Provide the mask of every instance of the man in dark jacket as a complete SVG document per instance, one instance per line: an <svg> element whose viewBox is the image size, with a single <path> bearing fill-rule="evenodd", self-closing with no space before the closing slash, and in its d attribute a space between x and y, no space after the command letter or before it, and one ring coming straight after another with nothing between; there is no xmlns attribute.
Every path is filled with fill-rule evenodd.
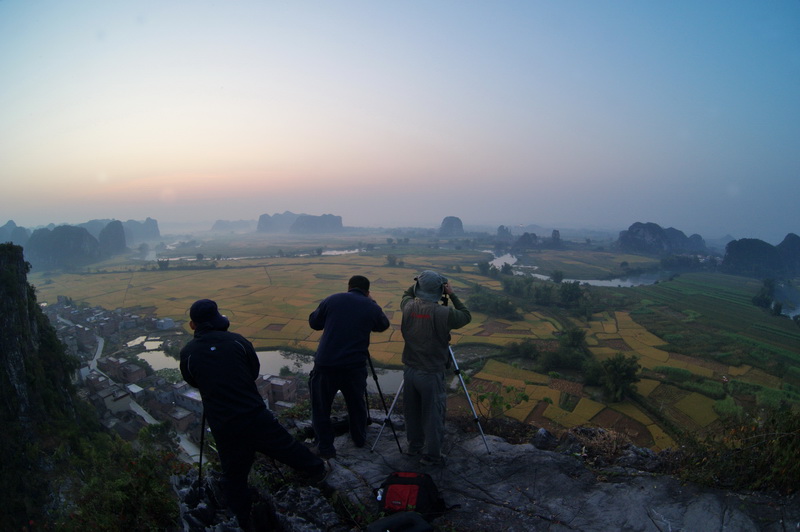
<svg viewBox="0 0 800 532"><path fill-rule="evenodd" d="M445 373L450 364L450 353L449 349L450 331L467 325L471 320L471 313L453 292L446 278L433 271L425 270L416 279L416 283L404 292L401 302L402 317L401 330L405 342L402 357L404 368L404 388L403 395L406 426L410 455L422 454L420 461L423 465L440 465L444 464L441 452L443 443L446 408L446 396ZM438 303L445 295L449 296L453 306L443 306Z"/></svg>
<svg viewBox="0 0 800 532"><path fill-rule="evenodd" d="M252 344L242 336L228 331L229 323L227 318L219 313L216 302L201 298L190 307L190 325L195 335L180 352L180 370L186 382L200 391L206 418L215 440L222 469L222 485L228 504L237 517L240 527L248 528L251 502L247 479L257 451L289 465L311 481L322 481L326 472L326 464L300 443L279 424L257 390L255 380L259 375L260 363Z"/></svg>
<svg viewBox="0 0 800 532"><path fill-rule="evenodd" d="M351 438L357 447L363 447L366 439L367 405L365 399L370 337L371 332L384 332L389 326L389 321L382 309L369 294L370 282L365 276L355 275L348 282L348 291L331 295L323 300L309 318L310 328L323 331L315 357L315 364L310 376L309 384L312 406L312 423L316 437L319 456L326 459L335 457L334 433L330 417L332 403L337 392L341 391L347 406Z"/></svg>

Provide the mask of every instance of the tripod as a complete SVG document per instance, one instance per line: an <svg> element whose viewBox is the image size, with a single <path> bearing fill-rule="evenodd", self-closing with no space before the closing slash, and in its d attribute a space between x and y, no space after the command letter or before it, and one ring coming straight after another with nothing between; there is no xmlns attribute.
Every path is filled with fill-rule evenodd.
<svg viewBox="0 0 800 532"><path fill-rule="evenodd" d="M452 347L448 346L451 359L454 366L454 372L459 378L462 387L473 415L474 420L479 430L488 454L491 454L488 444L477 414L458 365ZM384 428L388 421L391 426L390 416L402 391L404 384L402 380L390 409L388 411L386 417L382 426L371 449L373 451L381 436ZM395 431L393 425L391 430ZM395 440L397 436L395 432Z"/></svg>
<svg viewBox="0 0 800 532"><path fill-rule="evenodd" d="M375 382L376 387L382 403L384 411L386 415L383 426L381 428L381 433L386 423L388 423L391 428L398 447L398 451L402 454L402 449L395 429L390 419L390 410L387 408L385 398L381 390L376 372L375 370L370 356L368 355L367 359ZM395 397L395 402L392 403L392 408L394 408L395 403L402 387L402 383ZM369 406L368 395L367 398L367 407L369 412ZM374 450L375 445L372 446L371 450Z"/></svg>

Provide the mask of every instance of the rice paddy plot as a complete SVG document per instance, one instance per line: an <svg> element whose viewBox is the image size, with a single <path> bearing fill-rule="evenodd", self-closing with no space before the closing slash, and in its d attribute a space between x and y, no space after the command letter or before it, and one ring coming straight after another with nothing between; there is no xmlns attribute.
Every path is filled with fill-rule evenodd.
<svg viewBox="0 0 800 532"><path fill-rule="evenodd" d="M700 426L705 427L717 420L718 416L713 409L714 400L696 392L693 392L675 403L674 406L688 416Z"/></svg>

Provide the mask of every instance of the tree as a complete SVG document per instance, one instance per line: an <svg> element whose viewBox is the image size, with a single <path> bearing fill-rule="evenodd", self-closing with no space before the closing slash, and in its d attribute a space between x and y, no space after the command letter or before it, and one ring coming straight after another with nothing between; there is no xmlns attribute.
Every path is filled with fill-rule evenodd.
<svg viewBox="0 0 800 532"><path fill-rule="evenodd" d="M641 367L638 363L638 357L634 355L626 356L621 353L618 353L611 358L601 362L603 374L600 380L607 394L613 402L620 402L636 391L635 383L641 380L636 376Z"/></svg>
<svg viewBox="0 0 800 532"><path fill-rule="evenodd" d="M571 327L560 337L559 342L560 346L570 348L577 348L581 349L585 346L586 340L586 331L577 327Z"/></svg>
<svg viewBox="0 0 800 532"><path fill-rule="evenodd" d="M166 421L164 422L148 425L140 430L138 440L140 444L152 449L157 450L177 453L179 450L179 439L177 433L172 426L170 422Z"/></svg>
<svg viewBox="0 0 800 532"><path fill-rule="evenodd" d="M551 304L553 299L553 295L552 290L550 285L546 283L538 284L534 287L534 299L535 303L543 306L547 306Z"/></svg>
<svg viewBox="0 0 800 532"><path fill-rule="evenodd" d="M753 304L760 307L768 308L772 305L775 291L775 280L771 278L768 278L763 280L762 286L758 294L752 298Z"/></svg>
<svg viewBox="0 0 800 532"><path fill-rule="evenodd" d="M555 228L552 232L551 240L553 248L554 247L560 247L561 245L560 231L556 229Z"/></svg>
<svg viewBox="0 0 800 532"><path fill-rule="evenodd" d="M470 309L477 312L482 312L494 317L516 320L520 318L515 305L506 297L496 294L492 291L478 285L474 285L473 292L468 301Z"/></svg>
<svg viewBox="0 0 800 532"><path fill-rule="evenodd" d="M387 264L388 266L393 267L397 265L397 256L392 254L390 254L386 256Z"/></svg>
<svg viewBox="0 0 800 532"><path fill-rule="evenodd" d="M489 262L487 261L477 262L477 266L480 274L484 275L488 275L489 274L490 266L491 266Z"/></svg>
<svg viewBox="0 0 800 532"><path fill-rule="evenodd" d="M503 225L500 225L497 230L497 240L506 243L510 243L513 239L510 229Z"/></svg>
<svg viewBox="0 0 800 532"><path fill-rule="evenodd" d="M580 283L578 280L561 284L559 290L560 301L566 306L571 306L579 301L582 295L582 291L580 287Z"/></svg>
<svg viewBox="0 0 800 532"><path fill-rule="evenodd" d="M539 355L539 350L537 344L531 339L527 338L519 342L512 342L505 346L503 350L504 355L513 358L527 358L535 361Z"/></svg>
<svg viewBox="0 0 800 532"><path fill-rule="evenodd" d="M487 390L482 386L478 386L477 390L478 394L476 403L478 410L485 421L498 417L519 404L529 401L530 397L523 389L510 385L505 385L496 390Z"/></svg>
<svg viewBox="0 0 800 532"><path fill-rule="evenodd" d="M550 275L550 279L554 282L558 284L559 283L561 283L564 278L564 274L563 271L559 270L553 270Z"/></svg>

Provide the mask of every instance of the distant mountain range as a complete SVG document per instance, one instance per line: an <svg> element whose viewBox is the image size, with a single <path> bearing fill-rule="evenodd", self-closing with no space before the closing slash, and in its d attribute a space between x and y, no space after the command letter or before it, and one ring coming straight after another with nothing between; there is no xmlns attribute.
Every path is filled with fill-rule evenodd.
<svg viewBox="0 0 800 532"><path fill-rule="evenodd" d="M152 241L161 239L157 221L151 218L142 221L94 220L73 226L52 224L32 231L9 221L0 228L0 242L11 242L24 247L26 259L37 268L66 268L82 266L125 251L135 243ZM725 251L720 270L728 273L758 277L790 278L800 275L800 237L790 232L779 245L775 246L758 239L723 240ZM699 234L687 235L674 227L664 228L653 222L635 222L626 230L620 232L613 246L622 252L666 257L680 255L707 255L715 252ZM215 221L212 232L241 233L255 232L260 233L329 234L343 232L342 216L330 214L317 215L299 214L287 212L261 215L255 224L251 221ZM494 239L518 250L533 248L558 247L562 245L560 232L554 229L546 238L527 231L515 239L510 228L500 225L496 235L486 234L487 239ZM462 220L455 216L445 216L437 232L440 237L451 238L466 235Z"/></svg>
<svg viewBox="0 0 800 532"><path fill-rule="evenodd" d="M25 259L37 268L72 268L82 266L127 251L129 246L135 243L160 239L160 234L157 221L148 217L144 222L130 220L123 222L116 220L94 220L76 225L51 225L31 231L10 221L0 228L0 243L9 242L22 246L25 253Z"/></svg>

